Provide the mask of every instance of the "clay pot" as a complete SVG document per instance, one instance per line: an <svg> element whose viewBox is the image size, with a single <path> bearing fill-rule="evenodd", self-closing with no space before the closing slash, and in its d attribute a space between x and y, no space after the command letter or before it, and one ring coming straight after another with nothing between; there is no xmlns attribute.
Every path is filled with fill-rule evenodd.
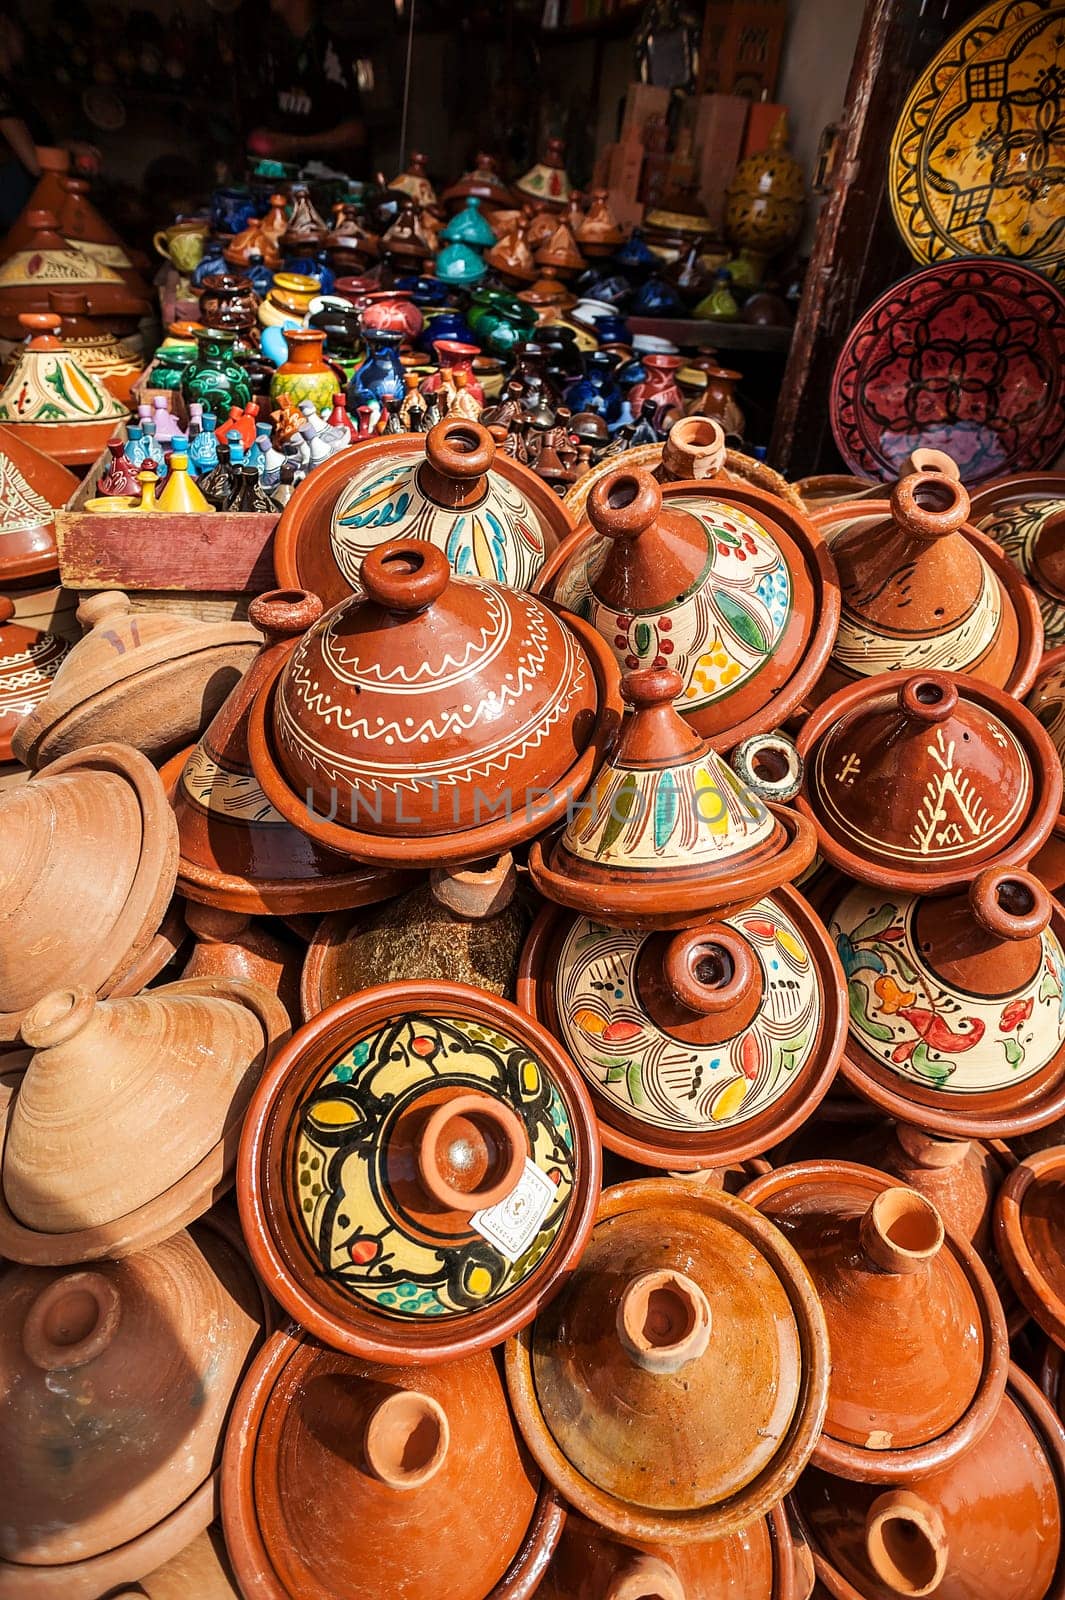
<svg viewBox="0 0 1065 1600"><path fill-rule="evenodd" d="M645 666L676 668L684 680L677 706L696 729L719 748L729 749L753 734L775 727L798 705L824 668L835 632L839 600L834 565L821 540L804 516L756 489L712 480L697 487L689 482L658 485L646 471L622 465L594 483L586 505L589 518L544 566L535 589L590 620L610 645L621 665L630 670Z"/></svg>
<svg viewBox="0 0 1065 1600"><path fill-rule="evenodd" d="M725 225L730 241L763 260L781 251L796 238L800 230L805 203L803 170L789 149L787 113L783 111L770 135L766 150L746 156L736 168L726 193Z"/></svg>
<svg viewBox="0 0 1065 1600"><path fill-rule="evenodd" d="M232 333L246 338L256 326L259 302L250 280L242 275L234 273L209 274L202 282L199 301L200 320L206 328Z"/></svg>
<svg viewBox="0 0 1065 1600"><path fill-rule="evenodd" d="M186 1548L128 1588L115 1591L108 1600L241 1600L232 1572L219 1525L215 1524L198 1535Z"/></svg>
<svg viewBox="0 0 1065 1600"><path fill-rule="evenodd" d="M654 426L661 433L683 414L684 399L676 380L676 374L685 363L685 358L675 355L651 353L642 357L647 377L632 386L628 394L628 400L634 416L638 414L647 400L655 403Z"/></svg>
<svg viewBox="0 0 1065 1600"><path fill-rule="evenodd" d="M599 1184L599 1149L591 1107L577 1071L547 1033L506 1002L458 984L410 982L383 986L332 1006L300 1030L263 1079L248 1111L241 1145L239 1191L244 1229L253 1258L283 1305L298 1321L339 1350L388 1363L434 1362L495 1344L534 1317L577 1261L591 1227Z"/></svg>
<svg viewBox="0 0 1065 1600"><path fill-rule="evenodd" d="M277 920L254 922L243 914L189 902L185 908L184 922L195 941L182 975L186 979L233 979L256 984L276 995L290 1019L298 1018L300 973L304 955L303 945L288 934Z"/></svg>
<svg viewBox="0 0 1065 1600"><path fill-rule="evenodd" d="M1059 1145L1028 1156L1008 1178L999 1193L995 1215L995 1236L999 1255L1013 1289L1036 1322L1060 1346L1065 1347L1065 1210L1061 1204L1065 1177L1065 1147Z"/></svg>
<svg viewBox="0 0 1065 1600"><path fill-rule="evenodd" d="M443 190L440 196L450 215L460 210L469 196L476 196L482 203L482 208L491 221L492 209L508 208L513 205L513 196L500 177L497 159L492 155L480 151L475 157L473 167L456 182Z"/></svg>
<svg viewBox="0 0 1065 1600"><path fill-rule="evenodd" d="M490 268L506 281L513 284L532 283L537 279L539 273L529 239L532 216L522 211L511 228L501 234L494 245L485 252L485 260Z"/></svg>
<svg viewBox="0 0 1065 1600"><path fill-rule="evenodd" d="M257 642L254 628L243 622L209 623L165 611L134 612L128 596L120 591L105 591L85 597L76 614L87 632L57 672L48 693L20 725L13 746L20 761L35 768L92 743L111 741L131 745L158 762L196 736L205 718L212 717L253 658Z"/></svg>
<svg viewBox="0 0 1065 1600"><path fill-rule="evenodd" d="M1044 624L1045 642L1048 650L1065 642L1065 475L1058 473L1014 475L973 490L971 517L974 525L990 538L1028 582L1034 592Z"/></svg>
<svg viewBox="0 0 1065 1600"><path fill-rule="evenodd" d="M815 1465L860 1482L907 1482L939 1470L958 1459L986 1434L1002 1401L1009 1359L1008 1336L999 1300L985 1268L970 1246L947 1232L932 1202L880 1172L849 1163L822 1161L784 1166L752 1182L741 1196L777 1225L805 1263L824 1309L832 1351L832 1370L824 1429L813 1455Z"/></svg>
<svg viewBox="0 0 1065 1600"><path fill-rule="evenodd" d="M77 290L51 290L48 295L48 310L60 316L59 338L79 367L104 386L112 396L128 409L131 405L133 387L143 370L144 362L138 345L134 344L136 359L128 343L121 341L105 319L91 316L88 298Z"/></svg>
<svg viewBox="0 0 1065 1600"><path fill-rule="evenodd" d="M30 713L47 694L54 678L69 649L67 642L50 634L24 628L14 621L14 603L5 595L0 595L0 763L12 760L12 736L20 721Z"/></svg>
<svg viewBox="0 0 1065 1600"><path fill-rule="evenodd" d="M727 1538L759 1522L793 1485L812 1451L823 1418L828 1386L828 1345L822 1312L801 1263L779 1232L744 1203L720 1191L677 1180L619 1184L603 1193L595 1229L577 1269L549 1309L507 1346L506 1369L512 1407L526 1442L547 1477L579 1512L622 1539L668 1545Z"/></svg>
<svg viewBox="0 0 1065 1600"><path fill-rule="evenodd" d="M572 186L564 167L564 140L554 137L547 140L543 160L537 163L515 182L514 189L519 195L538 200L553 212L560 212L569 202Z"/></svg>
<svg viewBox="0 0 1065 1600"><path fill-rule="evenodd" d="M54 311L20 315L20 332L30 337L20 348L15 364L0 392L0 421L29 445L65 465L91 464L103 450L118 424L128 416L127 408L77 362L58 336L60 318Z"/></svg>
<svg viewBox="0 0 1065 1600"><path fill-rule="evenodd" d="M1048 735L1021 705L993 686L959 674L924 672L901 678L896 672L860 680L830 696L803 724L796 744L804 765L804 788L796 804L817 827L819 849L831 864L851 877L901 892L938 893L967 884L984 864L1027 863L1048 837L1061 805L1061 768Z"/></svg>
<svg viewBox="0 0 1065 1600"><path fill-rule="evenodd" d="M561 1532L563 1513L549 1490L541 1489L514 1432L501 1383L490 1354L472 1354L434 1368L406 1365L384 1369L322 1347L306 1334L293 1329L274 1335L256 1360L237 1399L223 1463L223 1517L228 1548L242 1589L265 1600L303 1600L312 1594L347 1600L438 1600L445 1570L449 1600L519 1600L532 1594ZM477 1516L466 1515L470 1483L477 1484Z"/></svg>
<svg viewBox="0 0 1065 1600"><path fill-rule="evenodd" d="M363 328L375 331L400 332L409 340L414 340L424 327L424 317L409 292L392 289L373 292L365 296L365 303L360 308L360 318Z"/></svg>
<svg viewBox="0 0 1065 1600"><path fill-rule="evenodd" d="M11 581L44 575L57 569L58 557L55 541L54 511L63 507L77 488L77 478L65 468L25 440L16 429L0 426L0 581L6 585Z"/></svg>
<svg viewBox="0 0 1065 1600"><path fill-rule="evenodd" d="M577 226L576 241L583 253L592 259L610 255L623 242L624 233L611 208L607 189L594 189L590 191L588 210Z"/></svg>
<svg viewBox="0 0 1065 1600"><path fill-rule="evenodd" d="M133 293L117 271L82 250L74 247L58 232L55 214L42 210L27 214L30 235L23 248L8 255L0 266L0 338L18 340L22 315L49 312L49 290L72 289L84 294L91 314L112 321L116 332L132 331L138 318L150 310L150 300L146 293Z"/></svg>
<svg viewBox="0 0 1065 1600"><path fill-rule="evenodd" d="M319 414L328 411L334 394L344 383L338 371L326 361L323 352L326 335L322 330L311 328L288 328L284 335L287 357L270 379L270 398L276 402L285 394L296 407L309 400Z"/></svg>
<svg viewBox="0 0 1065 1600"><path fill-rule="evenodd" d="M706 382L696 397L686 408L688 417L702 416L717 421L727 435L742 439L745 433L746 421L735 394L736 387L742 380L742 374L716 365L706 371Z"/></svg>

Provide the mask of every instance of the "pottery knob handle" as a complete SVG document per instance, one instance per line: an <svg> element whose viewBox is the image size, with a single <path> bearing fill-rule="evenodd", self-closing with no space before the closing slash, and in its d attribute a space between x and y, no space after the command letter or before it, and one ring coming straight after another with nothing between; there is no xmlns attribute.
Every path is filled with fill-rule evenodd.
<svg viewBox="0 0 1065 1600"><path fill-rule="evenodd" d="M954 714L958 703L958 694L956 686L948 674L929 672L906 678L899 691L898 702L901 710L910 718L923 724L936 724L944 721Z"/></svg>
<svg viewBox="0 0 1065 1600"><path fill-rule="evenodd" d="M32 1050L46 1050L66 1042L82 1030L93 1019L97 1006L97 999L86 989L72 988L50 992L41 999L25 1014L20 1030L22 1041Z"/></svg>
<svg viewBox="0 0 1065 1600"><path fill-rule="evenodd" d="M46 313L20 313L18 317L19 324L30 332L45 335L52 335L61 327L61 318L53 312Z"/></svg>
<svg viewBox="0 0 1065 1600"><path fill-rule="evenodd" d="M13 602L7 595L0 595L0 626L9 622L13 617L15 613L15 607Z"/></svg>
<svg viewBox="0 0 1065 1600"><path fill-rule="evenodd" d="M124 591L102 591L85 596L76 608L76 617L84 630L90 630L104 623L114 624L132 611L132 604L129 597Z"/></svg>
<svg viewBox="0 0 1065 1600"><path fill-rule="evenodd" d="M895 1139L911 1162L922 1168L930 1170L941 1170L962 1165L972 1147L970 1140L953 1138L931 1133L912 1125L900 1122L895 1127Z"/></svg>
<svg viewBox="0 0 1065 1600"><path fill-rule="evenodd" d="M53 211L43 208L34 208L27 213L26 220L28 227L35 231L44 229L55 231L58 227L58 220L56 215Z"/></svg>
<svg viewBox="0 0 1065 1600"><path fill-rule="evenodd" d="M504 1201L520 1181L530 1149L526 1126L514 1108L481 1091L456 1091L439 1103L427 1118L418 1141L417 1158L419 1176L426 1193L444 1209L472 1214Z"/></svg>
<svg viewBox="0 0 1065 1600"><path fill-rule="evenodd" d="M965 526L970 510L969 496L961 483L938 473L913 473L901 479L891 491L890 504L894 520L905 532L916 538L929 541L957 532Z"/></svg>
<svg viewBox="0 0 1065 1600"><path fill-rule="evenodd" d="M623 1569L614 1576L604 1594L604 1600L687 1600L687 1593L673 1567L660 1557L644 1553L634 1554Z"/></svg>
<svg viewBox="0 0 1065 1600"><path fill-rule="evenodd" d="M425 446L427 459L431 467L443 477L462 480L482 478L491 468L495 453L495 445L488 429L471 420L454 418L440 421L427 433Z"/></svg>
<svg viewBox="0 0 1065 1600"><path fill-rule="evenodd" d="M1021 940L1038 937L1049 925L1053 909L1050 895L1040 880L1030 873L1019 869L989 867L980 872L970 886L969 903L974 916L983 928L997 938L1009 940Z"/></svg>
<svg viewBox="0 0 1065 1600"><path fill-rule="evenodd" d="M622 466L598 480L592 487L587 499L587 514L596 532L618 540L636 539L655 523L662 506L661 489L653 477L641 469Z"/></svg>
<svg viewBox="0 0 1065 1600"><path fill-rule="evenodd" d="M795 798L801 788L804 774L804 764L793 741L785 734L777 730L771 733L752 736L736 747L728 761L734 771L763 801L786 803Z"/></svg>
<svg viewBox="0 0 1065 1600"><path fill-rule="evenodd" d="M702 479L716 476L725 464L727 451L725 433L719 422L711 418L694 416L678 420L670 430L663 445L662 466L669 478L677 480Z"/></svg>
<svg viewBox="0 0 1065 1600"><path fill-rule="evenodd" d="M862 1217L860 1225L860 1244L870 1262L884 1271L897 1275L908 1275L920 1271L938 1254L945 1240L945 1231L939 1212L931 1202L915 1190L905 1186L894 1186L878 1193Z"/></svg>
<svg viewBox="0 0 1065 1600"><path fill-rule="evenodd" d="M270 643L300 636L317 622L323 611L323 603L318 596L306 590L293 589L268 591L252 600L248 609L249 619Z"/></svg>
<svg viewBox="0 0 1065 1600"><path fill-rule="evenodd" d="M684 681L680 674L671 668L646 668L627 673L622 677L620 691L623 699L635 710L644 710L663 705L672 705L684 686Z"/></svg>
<svg viewBox="0 0 1065 1600"><path fill-rule="evenodd" d="M908 1490L895 1490L877 1496L868 1507L865 1526L865 1547L870 1563L877 1575L892 1594L908 1597L920 1597L935 1593L946 1576L949 1552L945 1527L939 1511L920 1495Z"/></svg>
<svg viewBox="0 0 1065 1600"><path fill-rule="evenodd" d="M409 1491L425 1485L442 1468L449 1445L449 1425L447 1415L437 1400L424 1392L399 1390L390 1395L377 1406L369 1418L363 1443L367 1465L379 1480L395 1489Z"/></svg>
<svg viewBox="0 0 1065 1600"><path fill-rule="evenodd" d="M26 1356L39 1370L52 1371L84 1366L101 1354L113 1339L121 1321L121 1299L112 1279L97 1271L84 1270L65 1273L48 1284L31 1303L22 1326L22 1345Z"/></svg>
<svg viewBox="0 0 1065 1600"><path fill-rule="evenodd" d="M954 481L960 481L960 471L956 462L946 452L928 447L919 447L912 451L905 464L903 475L935 473Z"/></svg>
<svg viewBox="0 0 1065 1600"><path fill-rule="evenodd" d="M394 612L412 614L424 610L442 595L451 578L451 570L446 555L432 544L416 539L395 539L379 546L364 558L360 572L361 582L369 598L383 608Z"/></svg>
<svg viewBox="0 0 1065 1600"><path fill-rule="evenodd" d="M216 944L230 943L246 930L250 920L247 915L187 900L185 904L184 918L186 925L199 943Z"/></svg>
<svg viewBox="0 0 1065 1600"><path fill-rule="evenodd" d="M723 923L710 923L699 928L678 933L670 939L663 958L663 972L670 990L679 1004L692 1013L712 1017L745 1010L753 990L762 988L759 963L748 941L735 929Z"/></svg>
<svg viewBox="0 0 1065 1600"><path fill-rule="evenodd" d="M625 1286L617 1306L616 1327L619 1340L629 1357L644 1370L656 1374L672 1374L705 1353L709 1343L712 1320L710 1305L701 1287L687 1275L669 1268L640 1273Z"/></svg>

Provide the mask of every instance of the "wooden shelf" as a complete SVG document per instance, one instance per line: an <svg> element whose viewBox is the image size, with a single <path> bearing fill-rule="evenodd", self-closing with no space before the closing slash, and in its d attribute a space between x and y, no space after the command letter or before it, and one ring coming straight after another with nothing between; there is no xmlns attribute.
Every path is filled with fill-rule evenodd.
<svg viewBox="0 0 1065 1600"><path fill-rule="evenodd" d="M794 332L791 328L767 327L739 322L717 322L700 319L645 318L629 316L625 319L631 333L649 335L669 340L680 347L759 352L786 355Z"/></svg>

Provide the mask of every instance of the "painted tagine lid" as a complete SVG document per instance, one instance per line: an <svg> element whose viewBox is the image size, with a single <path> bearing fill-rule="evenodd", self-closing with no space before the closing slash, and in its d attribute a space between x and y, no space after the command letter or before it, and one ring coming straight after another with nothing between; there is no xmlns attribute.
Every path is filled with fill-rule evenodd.
<svg viewBox="0 0 1065 1600"><path fill-rule="evenodd" d="M573 188L564 166L565 143L559 138L547 139L543 160L537 163L515 182L514 187L519 194L542 202L552 210L561 210L569 200Z"/></svg>
<svg viewBox="0 0 1065 1600"><path fill-rule="evenodd" d="M176 754L161 772L177 817L181 856L178 871L179 890L191 899L232 911L275 916L327 911L368 905L400 891L410 881L404 873L357 866L323 847L285 819L267 799L252 770L246 742L250 704L273 667L286 660L296 642L323 614L320 600L302 591L273 591L250 602L249 617L264 639L263 647L218 710L197 744Z"/></svg>
<svg viewBox="0 0 1065 1600"><path fill-rule="evenodd" d="M54 512L65 505L78 486L78 479L58 462L27 443L18 430L0 425L0 583L51 573L58 567L58 554L55 539Z"/></svg>
<svg viewBox="0 0 1065 1600"><path fill-rule="evenodd" d="M1065 916L1035 876L1019 869L992 867L978 873L969 887L945 896L921 897L855 887L840 900L830 924L849 983L850 1025L844 1072L858 1093L890 1113L937 1132L960 1137L1006 1137L1039 1129L1065 1114Z"/></svg>
<svg viewBox="0 0 1065 1600"><path fill-rule="evenodd" d="M1043 647L1043 630L1034 595L994 540L968 525L969 497L950 458L928 451L932 466L946 470L915 471L897 481L888 498L831 504L813 518L829 544L838 570L842 600L840 625L827 669L813 697L819 700L847 682L885 672L947 670L963 672L1019 695L1031 684Z"/></svg>
<svg viewBox="0 0 1065 1600"><path fill-rule="evenodd" d="M1033 1318L1056 1343L1065 1348L1065 1207L1061 1201L1065 1187L1065 1148L1059 1144L1031 1155L1017 1166L999 1192L996 1206L995 1233L999 1255L1014 1290Z"/></svg>
<svg viewBox="0 0 1065 1600"><path fill-rule="evenodd" d="M56 335L61 321L54 311L19 315L19 324L31 337L19 348L16 361L0 393L0 422L19 434L26 442L65 465L90 465L104 449L117 424L125 420L129 410L86 370Z"/></svg>
<svg viewBox="0 0 1065 1600"><path fill-rule="evenodd" d="M449 1600L530 1595L562 1529L563 1513L549 1490L542 1490L515 1432L496 1365L488 1352L469 1353L445 1364L380 1367L325 1347L300 1329L276 1332L255 1360L235 1405L224 1456L222 1509L227 1546L243 1589L277 1600L302 1600L312 1594L343 1600L440 1600L443 1571ZM469 1498L475 1485L476 1513Z"/></svg>
<svg viewBox="0 0 1065 1600"><path fill-rule="evenodd" d="M785 887L743 912L676 933L642 934L627 928L609 929L592 918L544 909L523 951L518 1000L560 1040L588 1082L605 1146L632 1160L673 1171L718 1167L759 1154L791 1133L814 1111L833 1081L845 1043L847 1018L843 977L825 929L798 893Z"/></svg>
<svg viewBox="0 0 1065 1600"><path fill-rule="evenodd" d="M973 492L972 517L975 525L994 541L1031 585L1041 612L1047 649L1065 643L1065 473L1020 474L985 486Z"/></svg>
<svg viewBox="0 0 1065 1600"><path fill-rule="evenodd" d="M748 904L800 874L812 862L815 845L810 825L793 810L766 804L674 709L681 679L671 668L657 668L628 673L622 681L622 695L631 707L617 743L563 830L532 847L528 866L535 885L545 897L601 921L642 928L686 926L708 914Z"/></svg>
<svg viewBox="0 0 1065 1600"><path fill-rule="evenodd" d="M43 210L29 213L30 236L24 247L0 261L0 327L6 337L17 337L17 321L22 313L47 312L49 290L72 289L84 294L91 314L103 318L136 319L151 307L148 299L131 291L119 272L82 248L73 245L58 232L55 214Z"/></svg>
<svg viewBox="0 0 1065 1600"><path fill-rule="evenodd" d="M929 1200L880 1171L844 1162L816 1161L781 1167L751 1182L741 1195L781 1230L810 1273L827 1321L832 1367L824 1429L813 1455L814 1464L856 1481L904 1481L954 1461L986 1433L1002 1400L1009 1361L1008 1334L996 1290L973 1248L945 1231L940 1215Z"/></svg>
<svg viewBox="0 0 1065 1600"><path fill-rule="evenodd" d="M358 591L362 560L385 541L400 537L425 540L444 552L457 576L486 578L519 589L530 589L546 558L572 530L572 520L559 499L534 472L496 448L489 431L467 419L445 419L423 439L415 434L360 441L305 478L286 506L275 534L274 559L278 581L282 586L308 588L330 606Z"/></svg>
<svg viewBox="0 0 1065 1600"><path fill-rule="evenodd" d="M1061 768L1048 734L1017 701L990 685L959 673L923 672L902 678L894 672L860 680L830 696L805 722L796 742L805 766L804 785L796 804L816 825L819 850L834 867L862 881L916 893L937 893L969 883L978 868L990 863L1027 863L1048 837L1061 805Z"/></svg>
<svg viewBox="0 0 1065 1600"><path fill-rule="evenodd" d="M823 1315L802 1263L779 1231L747 1205L722 1191L665 1179L622 1184L604 1191L595 1228L578 1266L549 1308L507 1346L506 1364L511 1403L524 1438L545 1474L573 1507L603 1528L623 1538L669 1544L728 1537L758 1522L791 1488L809 1458L822 1423L828 1387L828 1344Z"/></svg>
<svg viewBox="0 0 1065 1600"><path fill-rule="evenodd" d="M43 633L24 627L13 621L15 606L10 598L0 593L0 762L12 761L12 734L19 724L47 694L58 670L70 648L68 642L50 633Z"/></svg>
<svg viewBox="0 0 1065 1600"><path fill-rule="evenodd" d="M578 1071L544 1029L507 1002L462 984L405 982L366 991L327 1009L298 1032L264 1077L248 1111L239 1157L239 1191L245 1236L258 1267L289 1314L337 1349L391 1364L438 1361L495 1344L531 1319L577 1260L591 1227L599 1185L599 1146L591 1106Z"/></svg>
<svg viewBox="0 0 1065 1600"><path fill-rule="evenodd" d="M227 1414L247 1360L261 1337L264 1312L260 1292L237 1248L206 1224L120 1261L101 1261L86 1269L8 1266L0 1283L0 1374L6 1401L0 1419L0 1451L20 1467L7 1484L0 1544L0 1588L5 1594L84 1595L108 1593L177 1553L210 1522L215 1494L211 1480L219 1462Z"/></svg>
<svg viewBox="0 0 1065 1600"><path fill-rule="evenodd" d="M849 1482L813 1469L804 1475L795 1502L811 1545L823 1593L839 1600L908 1600L920 1596L955 1597L998 1596L1005 1600L1056 1600L1061 1588L1065 1479L1065 1432L1035 1385L1017 1366L1011 1366L1008 1392L988 1430L964 1455L918 1480Z"/></svg>
<svg viewBox="0 0 1065 1600"><path fill-rule="evenodd" d="M659 485L648 471L623 465L595 481L587 500L588 519L544 569L536 588L594 624L626 670L669 666L682 675L677 706L697 730L723 749L780 724L817 681L827 661L840 609L835 567L819 534L802 512L759 490L719 479Z"/></svg>
<svg viewBox="0 0 1065 1600"><path fill-rule="evenodd" d="M287 820L322 845L367 863L408 868L448 865L499 853L531 837L565 813L588 782L617 723L616 666L594 631L578 619L563 621L538 599L496 584L454 576L442 551L422 540L393 540L365 556L361 569L362 592L322 615L261 687L251 709L250 750L253 769L269 800Z"/></svg>

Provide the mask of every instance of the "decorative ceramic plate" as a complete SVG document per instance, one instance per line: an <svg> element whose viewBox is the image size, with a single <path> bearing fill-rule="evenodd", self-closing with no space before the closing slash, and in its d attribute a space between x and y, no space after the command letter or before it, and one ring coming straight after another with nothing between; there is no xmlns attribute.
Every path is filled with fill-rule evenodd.
<svg viewBox="0 0 1065 1600"><path fill-rule="evenodd" d="M1051 463L1065 442L1065 296L1037 274L1019 266L968 259L927 268L893 286L864 314L849 336L836 365L831 396L831 422L837 446L851 471L883 480L898 477L908 456L919 446L943 450L956 461L966 484Z"/></svg>
<svg viewBox="0 0 1065 1600"><path fill-rule="evenodd" d="M995 0L951 38L914 87L897 124L890 155L889 190L895 219L908 249L922 263L970 255L1010 257L1065 285L1065 214L1059 190L1065 175L1065 7L1060 0Z"/></svg>

